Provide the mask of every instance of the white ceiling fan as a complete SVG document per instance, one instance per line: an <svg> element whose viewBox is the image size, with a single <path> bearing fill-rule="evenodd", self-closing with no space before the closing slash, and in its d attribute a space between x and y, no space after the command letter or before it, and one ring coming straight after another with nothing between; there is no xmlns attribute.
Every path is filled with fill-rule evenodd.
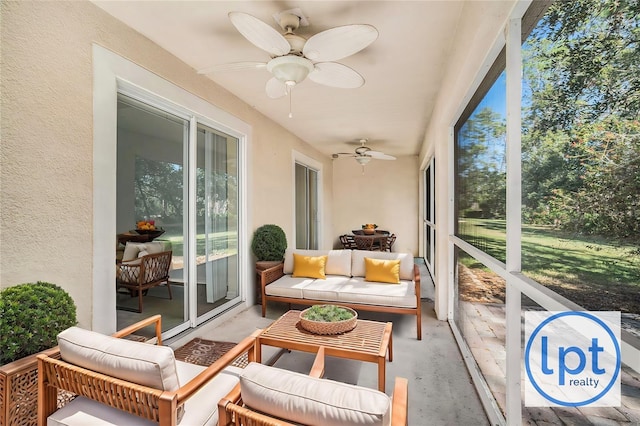
<svg viewBox="0 0 640 426"><path fill-rule="evenodd" d="M396 157L391 156L378 151L374 151L365 145L368 141L368 139L359 139L361 146L356 148L353 153L336 153L332 154L332 158L336 159L343 157L350 157L354 158L358 163L364 167L367 163L373 159L380 160L396 160Z"/></svg>
<svg viewBox="0 0 640 426"><path fill-rule="evenodd" d="M230 12L228 16L234 26L251 43L270 54L271 59L267 62L242 62L219 65L198 71L201 74L250 68L257 69L265 68L274 76L266 83L266 92L269 97L274 99L290 94L293 87L308 78L318 84L340 88L358 88L364 84L364 78L352 68L333 61L347 57L360 51L377 39L378 33L376 28L367 24L357 24L341 26L326 30L312 36L308 40L293 32L301 26L307 26L308 22L299 8L276 13L273 17L285 33L282 34L266 23L251 15L241 12Z"/></svg>

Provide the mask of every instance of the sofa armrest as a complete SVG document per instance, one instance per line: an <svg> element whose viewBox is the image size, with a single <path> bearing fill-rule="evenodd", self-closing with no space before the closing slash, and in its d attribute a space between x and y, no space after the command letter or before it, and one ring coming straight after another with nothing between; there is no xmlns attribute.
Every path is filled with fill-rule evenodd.
<svg viewBox="0 0 640 426"><path fill-rule="evenodd" d="M261 288L265 288L269 284L275 281L284 275L283 269L285 264L281 263L280 264L264 270L260 272L261 280Z"/></svg>
<svg viewBox="0 0 640 426"><path fill-rule="evenodd" d="M418 306L420 306L421 292L421 280L420 273L418 265L414 265L414 280L415 292L418 303Z"/></svg>

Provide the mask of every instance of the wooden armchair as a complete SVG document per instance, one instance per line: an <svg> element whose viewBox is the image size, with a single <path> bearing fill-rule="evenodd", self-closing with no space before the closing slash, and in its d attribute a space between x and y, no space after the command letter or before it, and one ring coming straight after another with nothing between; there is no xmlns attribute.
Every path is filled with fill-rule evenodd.
<svg viewBox="0 0 640 426"><path fill-rule="evenodd" d="M117 264L116 277L116 289L123 288L128 289L132 297L138 296L138 312L141 313L143 309L143 295L151 288L166 283L170 299L172 299L172 294L169 279L169 272L171 264L172 255L172 251L165 251L160 253L148 254L137 259Z"/></svg>
<svg viewBox="0 0 640 426"><path fill-rule="evenodd" d="M406 426L408 421L408 381L402 377L396 379L392 398L376 390L320 379L324 374L324 347L320 347L310 373L306 378L300 374L260 364L250 363L241 376L240 383L218 403L219 426L241 425L250 426L278 426L340 424L357 424L358 420L371 424L398 426ZM300 410L292 411L296 404ZM261 380L265 386L260 390ZM333 401L326 400L333 397Z"/></svg>
<svg viewBox="0 0 640 426"><path fill-rule="evenodd" d="M246 338L208 367L204 367L175 360L172 349L161 345L161 317L156 315L108 336L74 327L59 334L59 353L62 359L55 359L49 354L38 355L38 424L75 425L99 424L148 425L150 421L163 426L175 426L181 417L184 425L205 425L218 416L215 401L227 394L238 382L241 369L230 365L245 352L251 362L254 358L255 333ZM113 339L125 337L144 327L155 325L157 345L124 339ZM75 399L56 411L56 399L59 388L78 395Z"/></svg>

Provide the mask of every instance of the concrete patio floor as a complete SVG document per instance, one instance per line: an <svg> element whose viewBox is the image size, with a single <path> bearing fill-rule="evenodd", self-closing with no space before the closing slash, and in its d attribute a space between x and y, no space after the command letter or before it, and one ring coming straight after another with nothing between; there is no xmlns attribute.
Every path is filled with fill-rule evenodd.
<svg viewBox="0 0 640 426"><path fill-rule="evenodd" d="M387 363L386 382L386 394L392 393L394 377L406 377L409 381L409 425L485 425L489 423L448 323L436 319L431 299L422 299L423 314L422 319L423 337L420 341L416 339L415 316L359 312L359 316L365 319L393 322L393 362ZM273 304L268 307L266 319L261 317L260 306L255 305L214 327L203 326L187 335L166 343L176 348L196 337L221 341L238 341L257 329L266 327L286 311L289 306L282 304ZM370 363L332 358L327 358L326 378L377 389L377 365ZM278 367L307 373L314 355L295 352L285 354L274 363ZM279 349L267 348L272 350L264 350L263 361L276 355ZM293 305L292 309L303 309Z"/></svg>

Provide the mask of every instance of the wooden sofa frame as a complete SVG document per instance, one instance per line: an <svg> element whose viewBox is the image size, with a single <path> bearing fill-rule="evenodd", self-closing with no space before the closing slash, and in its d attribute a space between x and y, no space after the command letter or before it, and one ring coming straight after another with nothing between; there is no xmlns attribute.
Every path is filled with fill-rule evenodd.
<svg viewBox="0 0 640 426"><path fill-rule="evenodd" d="M266 316L267 301L278 302L301 305L312 305L332 303L349 307L356 310L412 315L416 315L417 335L417 340L422 340L421 317L420 275L418 266L414 264L414 276L416 303L416 307L414 308L374 305L358 303L348 303L337 301L295 298L282 296L266 295L266 286L275 281L284 275L284 264L281 263L273 267L260 271L261 305L262 303L262 317Z"/></svg>
<svg viewBox="0 0 640 426"><path fill-rule="evenodd" d="M246 352L250 361L255 360L254 351L255 338L260 329L242 341L190 381L174 391L166 391L136 384L92 371L54 358L52 354L43 354L38 356L38 425L43 426L47 424L47 418L57 410L56 401L59 388L155 422L162 426L175 426L177 422L177 408L182 405L203 386L234 361L239 356ZM125 337L144 327L155 325L156 343L162 346L161 333L161 315L155 315L119 331L111 336L121 338Z"/></svg>
<svg viewBox="0 0 640 426"><path fill-rule="evenodd" d="M284 420L275 418L265 414L256 412L243 405L241 393L240 384L237 384L231 392L218 403L218 416L219 414L218 426L244 425L247 426L296 426ZM406 426L408 423L408 382L406 378L397 377L395 381L392 397L392 412L391 426ZM320 347L314 361L309 374L312 377L321 378L324 374L325 351L324 347Z"/></svg>

